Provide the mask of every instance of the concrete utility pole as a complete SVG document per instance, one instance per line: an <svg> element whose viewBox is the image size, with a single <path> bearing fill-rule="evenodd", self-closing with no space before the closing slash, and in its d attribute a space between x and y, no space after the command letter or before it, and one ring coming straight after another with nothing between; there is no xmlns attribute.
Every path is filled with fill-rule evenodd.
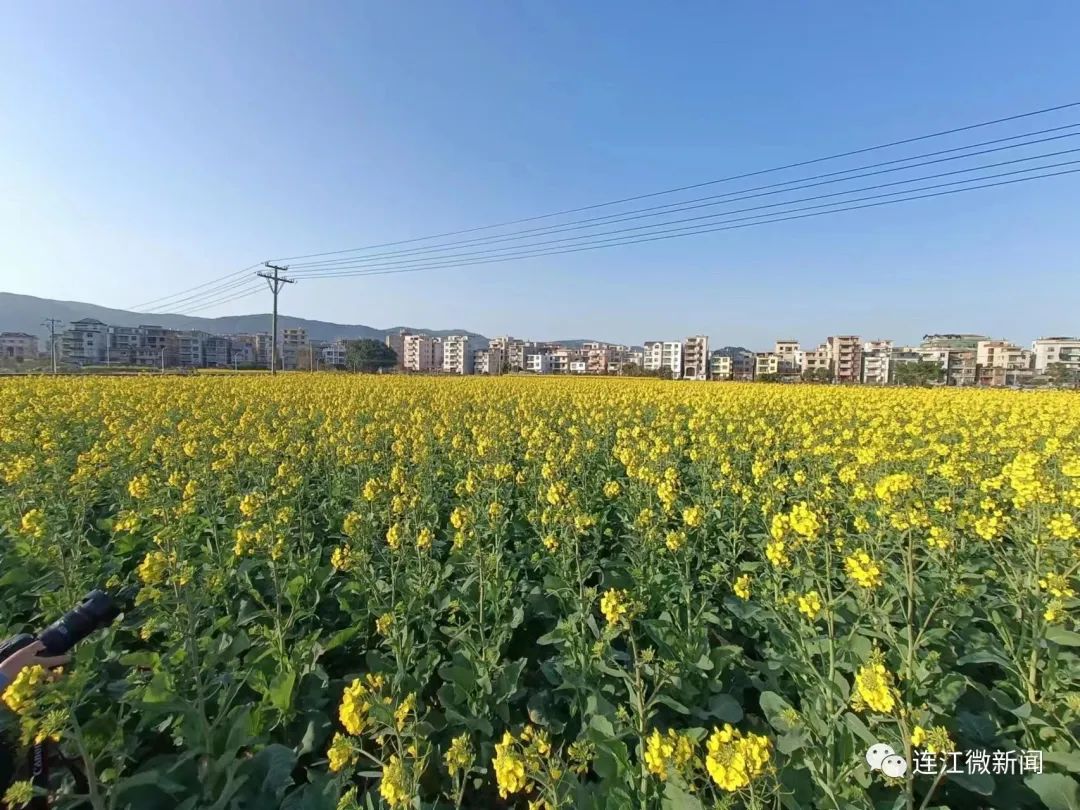
<svg viewBox="0 0 1080 810"><path fill-rule="evenodd" d="M46 318L42 325L48 327L50 334L51 365L54 376L57 372L57 362L55 338L55 327L62 322L58 319L52 318Z"/></svg>
<svg viewBox="0 0 1080 810"><path fill-rule="evenodd" d="M272 323L271 364L271 375L276 374L277 369L278 345L278 331L277 327L278 311L278 295L283 285L287 283L295 283L295 280L279 275L287 270L288 266L280 266L272 265L268 262L264 262L264 266L274 273L258 272L257 275L266 279L273 296Z"/></svg>

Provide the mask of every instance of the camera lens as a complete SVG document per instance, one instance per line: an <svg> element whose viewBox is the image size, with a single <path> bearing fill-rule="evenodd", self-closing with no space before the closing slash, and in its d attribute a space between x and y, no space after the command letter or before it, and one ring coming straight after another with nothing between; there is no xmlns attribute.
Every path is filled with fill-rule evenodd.
<svg viewBox="0 0 1080 810"><path fill-rule="evenodd" d="M79 605L52 624L39 634L39 638L49 655L62 655L95 630L108 625L119 615L120 609L111 597L102 591L96 590L86 596Z"/></svg>

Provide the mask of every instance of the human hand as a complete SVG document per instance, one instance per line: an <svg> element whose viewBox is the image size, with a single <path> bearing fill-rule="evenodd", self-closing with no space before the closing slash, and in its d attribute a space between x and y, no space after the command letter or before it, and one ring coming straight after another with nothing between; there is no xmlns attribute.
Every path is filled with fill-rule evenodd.
<svg viewBox="0 0 1080 810"><path fill-rule="evenodd" d="M61 666L69 661L70 657L66 655L58 656L41 655L45 650L45 645L40 641L36 641L16 651L0 662L0 688L5 687L12 682L24 668L37 665L50 669Z"/></svg>

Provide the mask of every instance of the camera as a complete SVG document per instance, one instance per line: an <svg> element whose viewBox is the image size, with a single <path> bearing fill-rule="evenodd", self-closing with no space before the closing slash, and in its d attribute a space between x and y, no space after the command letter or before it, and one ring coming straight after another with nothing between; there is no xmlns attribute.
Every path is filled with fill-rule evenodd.
<svg viewBox="0 0 1080 810"><path fill-rule="evenodd" d="M95 631L111 624L121 612L121 608L115 600L102 590L94 590L85 596L78 605L40 632L36 637L29 634L20 634L0 644L0 660L38 639L44 644L44 652L50 655L63 655L79 642Z"/></svg>

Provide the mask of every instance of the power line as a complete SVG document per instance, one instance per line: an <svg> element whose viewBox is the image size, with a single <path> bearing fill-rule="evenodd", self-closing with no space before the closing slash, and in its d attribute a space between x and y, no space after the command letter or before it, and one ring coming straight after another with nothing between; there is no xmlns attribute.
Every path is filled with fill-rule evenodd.
<svg viewBox="0 0 1080 810"><path fill-rule="evenodd" d="M478 244L494 244L502 242L520 242L525 239L599 227L616 223L650 218L715 206L727 203L780 194L898 171L919 168L933 164L1015 148L1011 146L987 150L966 155L937 159L906 167L885 169L844 178L828 180L753 194L742 194L741 196L721 195L729 199L674 208L662 212L624 216L613 219L609 217L607 222L588 225L571 225L552 230L547 233L486 239ZM381 264L380 257L402 256L411 253L444 253L448 248L431 248L418 251L405 251L399 254L394 253L355 257L345 260L334 260L323 265L316 263L306 266L302 264L299 269L293 271L298 275L308 276L324 270L346 267L358 267L370 262ZM1048 153L948 172L907 179L889 183L841 191L829 196L834 196L939 177L985 169L1065 154L1076 150L1065 150L1057 152ZM546 244L604 234L589 234L582 236L531 243L535 245ZM1021 144L1026 145L1065 138L1076 137L1076 133ZM488 252L517 249L528 244L520 244L504 248L495 248ZM657 227L671 222L659 222L641 228ZM446 257L432 256L421 260L428 261ZM414 255L398 263L406 261L417 260L418 256ZM453 256L479 255L478 254L449 254ZM676 222L689 221L684 219L671 221ZM608 233L617 233L621 231L609 231ZM736 212L748 209L736 209ZM720 216L720 213L708 216ZM807 199L819 199L812 197ZM798 202L803 200L792 200Z"/></svg>
<svg viewBox="0 0 1080 810"><path fill-rule="evenodd" d="M958 133L1080 106L1080 101L1077 101L914 137L817 158L683 186L555 212L454 231L354 248L305 254L280 258L273 261L288 261L349 253L407 244L514 225L626 203L708 186L806 166Z"/></svg>
<svg viewBox="0 0 1080 810"><path fill-rule="evenodd" d="M150 306L158 302L172 299L191 291L201 289L218 282L233 278L249 272L258 267L261 263L256 263L242 269L180 291L171 295L169 295L143 302L132 307L131 310L137 311L143 307Z"/></svg>
<svg viewBox="0 0 1080 810"><path fill-rule="evenodd" d="M843 182L877 174L913 169L947 160L957 160L1008 149L1013 149L1068 137L1075 137L1077 133L1015 144L997 149L955 156L936 161L926 161L908 166L894 166L895 164L913 161L1047 133L1080 127L1080 122L1063 126L1006 137L978 143L821 174L729 192L595 217L560 224L527 229L514 232L445 243L441 245L334 259L291 264L295 273L304 272L303 268L331 266L371 258L380 258L441 251L449 247L507 241L533 233L554 233L588 227L585 223L598 223L602 221L624 221L626 215L658 212L652 216L705 206L691 206L688 204L724 199L751 192L769 189L780 189L770 193L781 193L811 186L794 186L793 184L829 178L836 178L815 185ZM850 173L884 166L895 167L856 176ZM783 185L793 187L782 190ZM850 177L837 177L846 174Z"/></svg>
<svg viewBox="0 0 1080 810"><path fill-rule="evenodd" d="M210 299L234 291L238 288L251 283L253 277L250 273L245 276L215 287L209 290L180 298L172 302L150 310L145 314L168 314L177 312L176 307L185 308L195 305L206 299Z"/></svg>
<svg viewBox="0 0 1080 810"><path fill-rule="evenodd" d="M1077 173L1080 169L1072 169L1051 173L913 196L900 199L856 205L850 205L829 211L819 211L788 216L779 216L782 212L773 212L774 218L760 221L715 227L697 227L693 229L674 229L689 232L663 235L642 236L638 238L622 240L606 240L617 244L594 244L556 250L550 250L465 262L381 270L357 270L326 273L315 277L321 278L395 274L436 269L448 269L481 265L534 257L574 253L603 248L636 244L744 228L882 206L1019 183ZM876 195L870 199L915 191L910 190L884 195ZM759 215L748 219L757 219L770 215ZM1069 165L1079 161L1071 161L1059 165ZM826 204L834 206L841 203Z"/></svg>
<svg viewBox="0 0 1080 810"><path fill-rule="evenodd" d="M812 196L763 205L744 207L716 213L602 232L492 249L424 258L414 258L378 263L373 265L359 264L350 266L308 271L304 278L334 277L337 271L359 267L370 269L386 269L397 266L415 266L416 262L433 262L490 256L509 251L531 250L554 244L593 239L604 236L615 236L636 231L669 232L657 229L670 225L716 219L734 214L791 206L799 203L831 198L945 177L972 171L980 171L1020 162L1078 152L1080 148L966 169L940 173ZM1041 170L1063 164L1054 164L1050 166L1031 167L1013 172L1008 172L896 192L891 195L872 195L864 200L879 196L892 196L962 183L974 183L988 179ZM835 205L846 204L852 200L831 203ZM510 254L499 258L512 258L519 254Z"/></svg>
<svg viewBox="0 0 1080 810"><path fill-rule="evenodd" d="M190 315L210 309L219 305L251 296L261 291L263 287L261 283L256 283L254 286L223 296L200 303L191 305L181 310L162 314L185 315Z"/></svg>

